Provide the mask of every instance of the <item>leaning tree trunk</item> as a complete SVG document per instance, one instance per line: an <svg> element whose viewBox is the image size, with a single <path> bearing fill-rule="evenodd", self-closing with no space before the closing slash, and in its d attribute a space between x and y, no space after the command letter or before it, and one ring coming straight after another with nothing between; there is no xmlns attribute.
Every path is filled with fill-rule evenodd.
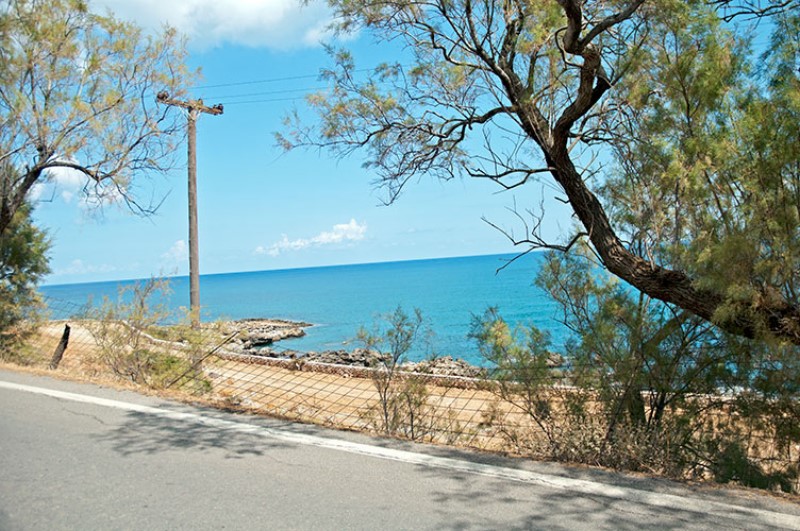
<svg viewBox="0 0 800 531"><path fill-rule="evenodd" d="M628 250L615 232L600 201L588 188L570 159L566 147L566 139L561 142L556 140L559 146L551 151L548 156L556 180L562 186L575 213L584 227L594 248L609 271L649 296L677 306L713 323L728 332L753 339L765 331L781 339L800 346L800 308L784 300L778 303L731 304L719 293L710 290L698 288L692 278L682 271L665 268L647 261ZM724 320L717 319L717 310L729 303L732 310L725 313L730 316Z"/></svg>
<svg viewBox="0 0 800 531"><path fill-rule="evenodd" d="M644 0L632 0L623 10L594 24L585 24L582 11L582 3L577 0L557 0L567 19L567 27L562 38L564 51L582 59L578 86L569 104L552 127L525 92L523 84L512 68L513 56L505 56L492 67L502 80L507 95L514 104L522 127L542 150L553 177L562 187L573 210L606 268L612 273L651 297L677 306L734 334L754 338L766 332L800 346L800 308L794 303L783 299L777 302L770 296L743 303L726 300L722 293L698 288L695 281L683 271L661 267L631 252L618 237L601 203L588 187L571 160L568 147L574 125L589 114L612 86L602 64L601 52L592 42L595 38L617 24L629 18L644 4ZM720 320L718 310L726 305L725 320Z"/></svg>

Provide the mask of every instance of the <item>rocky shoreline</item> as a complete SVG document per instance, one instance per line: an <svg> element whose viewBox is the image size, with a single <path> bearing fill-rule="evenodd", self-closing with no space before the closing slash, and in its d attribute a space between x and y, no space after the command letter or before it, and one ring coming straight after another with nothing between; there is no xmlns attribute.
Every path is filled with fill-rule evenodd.
<svg viewBox="0 0 800 531"><path fill-rule="evenodd" d="M228 346L248 354L256 354L262 349L282 340L303 337L306 333L304 329L313 325L309 323L275 319L250 318L224 322L223 327L224 333L229 334L237 333Z"/></svg>
<svg viewBox="0 0 800 531"><path fill-rule="evenodd" d="M377 351L361 348L350 350L338 350L301 352L289 349L275 350L273 346L282 340L303 337L306 333L304 329L313 325L309 323L275 319L263 319L253 318L226 322L223 326L227 333L237 333L227 347L235 353L281 360L295 360L300 362L363 368L378 367L390 361L390 357ZM399 365L401 371L448 377L479 378L485 377L487 373L486 368L473 365L463 360L448 355L417 362L405 362ZM564 364L563 357L554 353L548 361L548 366L558 367Z"/></svg>

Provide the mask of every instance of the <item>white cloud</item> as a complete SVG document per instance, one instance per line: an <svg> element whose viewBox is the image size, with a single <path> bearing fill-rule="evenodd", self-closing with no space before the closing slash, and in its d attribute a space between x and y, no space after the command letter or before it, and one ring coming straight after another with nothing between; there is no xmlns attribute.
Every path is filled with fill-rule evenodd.
<svg viewBox="0 0 800 531"><path fill-rule="evenodd" d="M39 201L52 202L57 196L66 203L71 203L75 196L82 192L86 186L87 182L86 176L82 173L71 168L59 167L53 167L46 170L42 179L33 185L28 194L29 199L33 201ZM83 201L79 204L82 208L88 206L88 201ZM106 200L107 203L114 202Z"/></svg>
<svg viewBox="0 0 800 531"><path fill-rule="evenodd" d="M87 264L80 259L75 259L65 268L59 269L54 272L55 275L82 275L114 272L118 268L107 264L93 265L95 264Z"/></svg>
<svg viewBox="0 0 800 531"><path fill-rule="evenodd" d="M31 190L30 197L33 200L51 200L58 195L66 203L71 203L76 194L80 192L86 185L87 179L85 175L71 168L59 167L47 168L43 181L37 182Z"/></svg>
<svg viewBox="0 0 800 531"><path fill-rule="evenodd" d="M71 168L56 166L47 169L43 180L35 184L30 193L30 198L34 200L51 201L59 196L66 204L72 203L76 196L80 197L77 203L80 208L88 210L98 207L111 205L123 202L123 197L119 189L110 182L104 182L96 185L91 182L84 173ZM78 163L75 159L66 159L67 162Z"/></svg>
<svg viewBox="0 0 800 531"><path fill-rule="evenodd" d="M47 188L46 184L40 182L36 182L31 188L28 193L28 197L30 201L36 202L45 197L46 188Z"/></svg>
<svg viewBox="0 0 800 531"><path fill-rule="evenodd" d="M159 29L165 22L188 36L192 45L199 48L212 47L226 42L254 47L267 47L275 49L286 49L317 45L326 32L331 16L329 8L320 0L314 1L305 6L297 0L189 0L175 1L153 0L94 0L95 11L104 12L107 8L119 18L130 20L146 28Z"/></svg>
<svg viewBox="0 0 800 531"><path fill-rule="evenodd" d="M162 262L167 266L171 267L185 264L188 260L188 244L183 240L178 240L171 246L169 250L161 255Z"/></svg>
<svg viewBox="0 0 800 531"><path fill-rule="evenodd" d="M51 167L46 170L47 176L50 182L52 182L70 191L76 191L84 187L87 180L87 177L82 173L74 169L63 167ZM77 161L71 160L67 160L67 162L77 163Z"/></svg>
<svg viewBox="0 0 800 531"><path fill-rule="evenodd" d="M254 254L260 255L267 254L271 256L279 256L282 252L289 251L296 251L314 247L326 246L340 244L350 244L364 239L367 229L367 225L358 223L355 219L351 219L349 223L334 225L330 231L324 231L310 238L302 238L291 240L284 234L281 240L273 244L268 248L260 246L254 250Z"/></svg>

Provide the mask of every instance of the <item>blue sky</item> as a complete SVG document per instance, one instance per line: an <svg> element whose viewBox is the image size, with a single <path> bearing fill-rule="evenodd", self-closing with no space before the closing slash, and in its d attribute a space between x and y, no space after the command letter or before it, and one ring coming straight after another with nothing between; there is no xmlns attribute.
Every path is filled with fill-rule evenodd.
<svg viewBox="0 0 800 531"><path fill-rule="evenodd" d="M330 62L321 44L329 18L325 6L312 2L307 8L292 0L189 0L169 2L150 0L96 0L91 4L151 29L167 22L189 37L190 66L202 68L203 78L192 94L210 104L225 103L223 116L202 116L198 125L198 169L200 268L203 274L514 252L508 240L480 218L520 231L519 221L507 210L516 203L522 209L538 205L544 192L541 183L502 193L497 185L485 181L461 180L442 182L422 175L394 204L382 207L381 192L372 186L373 177L357 155L343 161L316 151L283 152L275 143L273 133L283 130L282 120L294 106L302 111L304 94L323 87L317 76ZM142 176L136 184L141 198L166 198L155 216L144 218L133 215L123 206L105 206L101 211L86 206L80 199L81 180L64 176L43 190L35 215L41 225L48 228L54 240L49 284L101 281L188 273L186 168L184 164L169 175ZM391 58L392 49L375 47L368 35L354 35L346 44L353 50L358 66L368 67ZM564 207L548 198L544 234L551 238L568 229L571 221Z"/></svg>

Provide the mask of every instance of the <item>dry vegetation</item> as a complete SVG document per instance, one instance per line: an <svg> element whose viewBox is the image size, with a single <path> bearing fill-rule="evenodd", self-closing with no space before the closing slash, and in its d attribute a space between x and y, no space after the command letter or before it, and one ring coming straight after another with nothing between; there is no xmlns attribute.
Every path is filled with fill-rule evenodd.
<svg viewBox="0 0 800 531"><path fill-rule="evenodd" d="M370 432L435 443L460 446L536 458L604 466L680 478L738 483L795 493L800 490L794 471L800 458L800 447L778 448L766 430L733 415L711 397L697 397L694 404L698 412L707 411L690 427L697 432L696 462L692 467L668 454L672 451L685 453L686 441L664 441L673 430L644 433L621 429L609 441L600 401L590 393L563 385L549 385L527 394L523 388L506 387L495 381L413 374L398 371L387 383L388 393L378 393L384 369L347 367L243 355L224 350L218 329L205 331L195 343L159 339L150 333L137 338L138 348L156 356L170 356L172 363L156 362L149 367L154 373L136 379L109 360L108 347L97 332L99 323L91 321L70 321L71 340L56 374L63 377L138 388L225 408L266 414L338 428ZM26 363L33 368L45 368L63 333L64 321L52 321L42 325L26 346ZM744 444L729 449L729 460L722 469L705 460L701 440L714 441L727 432L748 433ZM129 335L128 327L115 323L109 330ZM129 345L115 353L134 354Z"/></svg>

